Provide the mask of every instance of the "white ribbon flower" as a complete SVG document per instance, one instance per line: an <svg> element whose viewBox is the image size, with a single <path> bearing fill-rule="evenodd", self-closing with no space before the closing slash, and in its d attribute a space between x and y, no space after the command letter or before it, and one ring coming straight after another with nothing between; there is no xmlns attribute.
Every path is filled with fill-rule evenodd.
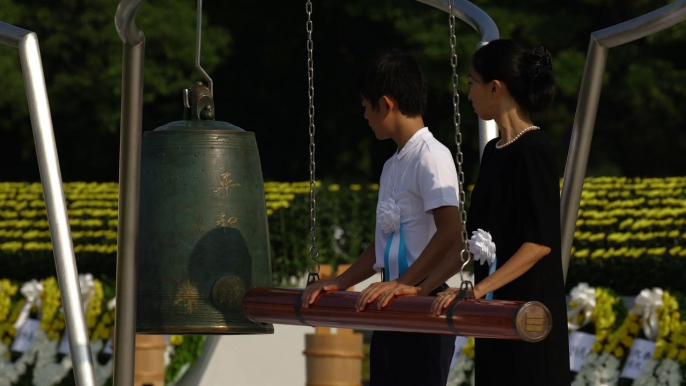
<svg viewBox="0 0 686 386"><path fill-rule="evenodd" d="M647 338L652 341L656 341L658 334L658 318L657 313L659 308L663 306L663 289L655 287L651 290L647 289L642 290L635 300L635 312L641 313L644 333Z"/></svg>
<svg viewBox="0 0 686 386"><path fill-rule="evenodd" d="M495 261L496 253L496 246L493 242L490 233L478 228L477 230L472 232L472 237L467 241L468 251L474 255L475 262L479 261L482 266L486 261L489 266Z"/></svg>
<svg viewBox="0 0 686 386"><path fill-rule="evenodd" d="M29 316L32 308L35 305L40 305L40 296L43 291L43 287L41 283L34 279L29 282L25 282L21 287L20 291L24 296L26 298L26 302L21 311L16 321L15 320L14 328L18 331L24 323Z"/></svg>
<svg viewBox="0 0 686 386"><path fill-rule="evenodd" d="M89 303L92 297L95 292L95 283L92 274L87 274L83 275L79 275L79 283L81 294L82 302L84 310L87 309Z"/></svg>
<svg viewBox="0 0 686 386"><path fill-rule="evenodd" d="M400 215L401 213L400 208L392 198L387 198L385 201L381 202L377 210L377 220L379 222L384 233L398 232L400 227Z"/></svg>
<svg viewBox="0 0 686 386"><path fill-rule="evenodd" d="M576 303L576 307L567 312L567 318L569 319L576 320L577 315L583 311L583 321L578 325L572 322L568 322L568 328L571 330L576 330L584 326L590 322L593 310L596 305L596 292L595 288L591 287L586 283L580 283L574 287L570 293L570 301Z"/></svg>
<svg viewBox="0 0 686 386"><path fill-rule="evenodd" d="M107 307L110 312L111 311L116 307L116 298L117 297L113 298L109 301L108 300Z"/></svg>

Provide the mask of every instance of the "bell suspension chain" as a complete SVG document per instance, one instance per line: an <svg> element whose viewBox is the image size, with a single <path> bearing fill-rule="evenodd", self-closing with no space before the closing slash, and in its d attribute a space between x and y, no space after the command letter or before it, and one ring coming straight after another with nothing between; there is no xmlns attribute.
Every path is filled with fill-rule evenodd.
<svg viewBox="0 0 686 386"><path fill-rule="evenodd" d="M451 59L452 75L453 97L452 95L454 111L453 120L455 128L456 156L456 162L458 169L459 198L460 214L460 218L462 226L461 237L463 244L463 248L460 254L462 265L460 269L460 279L464 282L463 272L471 257L467 249L467 245L468 235L466 225L466 220L467 216L465 208L464 174L462 166L463 162L463 154L461 150L462 141L462 137L460 129L461 122L461 118L459 110L459 104L460 100L458 92L458 82L457 65L458 61L456 53L455 19L454 12L454 0L450 0L449 5L449 23L450 37Z"/></svg>
<svg viewBox="0 0 686 386"><path fill-rule="evenodd" d="M310 163L309 167L310 175L310 214L311 226L310 230L311 244L309 251L309 256L313 263L308 266L309 273L307 283L307 285L319 280L320 264L318 259L319 253L316 243L316 200L315 191L316 187L315 174L315 130L314 117L315 113L314 100L314 84L313 80L314 76L313 61L313 43L312 36L313 24L311 19L312 9L312 1L308 0L306 4L307 19L306 28L308 36L307 43L308 59L307 63L308 73L309 120L309 147Z"/></svg>

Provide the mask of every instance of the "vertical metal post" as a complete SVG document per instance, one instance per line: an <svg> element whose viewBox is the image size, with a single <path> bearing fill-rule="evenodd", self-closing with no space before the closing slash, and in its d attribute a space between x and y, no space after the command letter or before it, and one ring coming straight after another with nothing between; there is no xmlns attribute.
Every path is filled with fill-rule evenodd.
<svg viewBox="0 0 686 386"><path fill-rule="evenodd" d="M0 43L18 48L23 73L39 168L44 194L55 260L58 281L60 289L76 383L78 385L95 385L93 362L88 337L78 278L77 270L61 176L49 104L37 36L31 32L0 22Z"/></svg>
<svg viewBox="0 0 686 386"><path fill-rule="evenodd" d="M486 121L480 118L478 119L479 135L479 151L480 159L483 154L484 149L487 143L493 139L499 136L499 130L497 125L494 120L490 120Z"/></svg>
<svg viewBox="0 0 686 386"><path fill-rule="evenodd" d="M116 294L117 298L114 343L114 356L113 385L118 386L133 386L135 365L136 310L138 238L140 180L140 162L142 127L142 112L144 49L145 45L143 33L135 26L135 15L142 0L127 1L123 0L119 4L115 17L115 25L123 43L123 62L121 108L120 161L118 240L117 255Z"/></svg>
<svg viewBox="0 0 686 386"><path fill-rule="evenodd" d="M566 281L573 239L590 148L602 84L603 75L608 54L608 49L600 46L597 42L591 39L576 111L569 151L565 168L563 191L561 196L562 248L563 274Z"/></svg>

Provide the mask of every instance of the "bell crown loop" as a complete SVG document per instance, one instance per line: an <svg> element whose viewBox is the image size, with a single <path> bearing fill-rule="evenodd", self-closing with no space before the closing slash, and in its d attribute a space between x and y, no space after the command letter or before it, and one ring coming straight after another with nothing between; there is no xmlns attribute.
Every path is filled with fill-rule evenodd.
<svg viewBox="0 0 686 386"><path fill-rule="evenodd" d="M201 82L198 81L193 84L190 89L183 89L183 101L184 109L183 120L191 120L214 121L215 117L215 109L212 91Z"/></svg>

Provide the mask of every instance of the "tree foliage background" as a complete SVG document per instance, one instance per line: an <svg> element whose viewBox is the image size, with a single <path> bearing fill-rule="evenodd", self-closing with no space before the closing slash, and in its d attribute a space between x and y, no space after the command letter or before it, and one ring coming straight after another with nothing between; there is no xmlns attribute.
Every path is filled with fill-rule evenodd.
<svg viewBox="0 0 686 386"><path fill-rule="evenodd" d="M377 142L363 118L360 102L354 90L356 71L363 60L379 49L397 47L415 54L430 82L429 109L424 120L438 138L454 150L448 30L448 14L416 1L314 1L314 50L317 162L317 177L342 182L372 182L378 179L383 163L394 150L391 141ZM266 180L305 180L309 178L305 2L205 2L201 63L214 80L217 118L256 133ZM114 27L115 0L18 1L0 0L0 20L38 33L64 181L114 181L118 180L119 128L122 46ZM686 22L654 35L610 50L600 103L587 175L665 176L686 174L686 59L683 48L686 41ZM573 2L544 1L482 0L473 2L493 17L503 38L511 38L528 47L543 45L553 53L558 92L552 109L533 119L549 132L556 146L561 174L564 167L590 33L647 13L671 2L662 0L581 0ZM181 118L181 90L202 77L194 70L195 36L195 0L148 0L140 8L136 22L146 36L144 131ZM16 49L1 46L0 57L0 181L35 181L39 178L22 76ZM478 139L476 117L466 96L467 63L480 36L461 21L457 26L462 123L467 181L475 181L478 164Z"/></svg>

